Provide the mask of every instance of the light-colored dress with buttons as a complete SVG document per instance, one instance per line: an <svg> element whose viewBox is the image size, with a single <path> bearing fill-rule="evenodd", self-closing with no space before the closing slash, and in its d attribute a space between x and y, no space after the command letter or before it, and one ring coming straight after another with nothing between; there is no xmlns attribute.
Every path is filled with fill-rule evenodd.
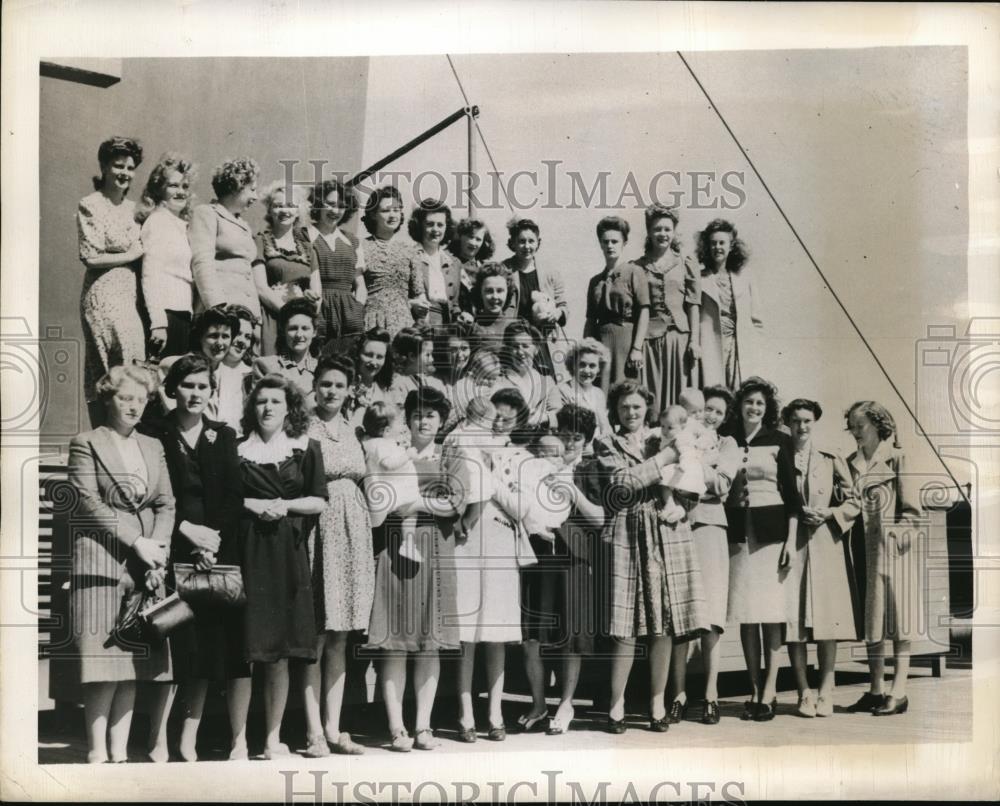
<svg viewBox="0 0 1000 806"><path fill-rule="evenodd" d="M83 282L80 311L85 343L85 395L88 402L97 400L96 385L98 380L112 367L146 359L145 336L139 309L137 274L141 263L137 261L131 264L107 269L87 269ZM115 206L102 192L96 191L80 200L77 215L79 255L83 261L109 254L126 253L140 239L140 228L134 217L136 204L128 199Z"/></svg>
<svg viewBox="0 0 1000 806"><path fill-rule="evenodd" d="M346 631L367 629L373 604L375 564L369 515L359 483L365 472L365 457L352 427L342 416L326 422L314 416L309 423L308 436L318 442L322 450L328 497L326 506L320 516L316 541L310 548L317 628L321 630Z"/></svg>

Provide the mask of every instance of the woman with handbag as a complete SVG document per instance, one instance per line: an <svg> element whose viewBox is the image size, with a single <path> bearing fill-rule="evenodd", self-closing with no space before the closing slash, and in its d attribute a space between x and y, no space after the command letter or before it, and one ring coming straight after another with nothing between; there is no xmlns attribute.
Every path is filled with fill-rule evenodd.
<svg viewBox="0 0 1000 806"><path fill-rule="evenodd" d="M174 516L174 502L162 448L158 442L134 430L157 383L155 375L142 366L115 366L98 382L96 390L104 404L108 424L78 435L70 443L68 477L77 494L71 517L88 523L73 534L71 621L74 645L79 654L88 745L88 763L127 762L127 747L137 680L165 682L169 679L169 657L164 645L137 643L121 635L117 616L145 588L150 591L160 588Z"/></svg>
<svg viewBox="0 0 1000 806"><path fill-rule="evenodd" d="M243 590L239 564L238 524L244 501L235 432L224 424L204 416L214 383L211 362L201 354L182 355L172 365L164 381L165 394L177 404L164 420L158 436L163 445L175 497L177 514L169 553L178 594L194 609L195 620L170 634L174 681L183 685L184 717L179 749L184 761L197 761L196 741L209 681L225 682L232 738L230 758L246 757L246 726L251 686L249 667L244 660L243 610L209 594L201 596L215 601L196 601L196 592L187 590L193 585L221 584L227 576Z"/></svg>

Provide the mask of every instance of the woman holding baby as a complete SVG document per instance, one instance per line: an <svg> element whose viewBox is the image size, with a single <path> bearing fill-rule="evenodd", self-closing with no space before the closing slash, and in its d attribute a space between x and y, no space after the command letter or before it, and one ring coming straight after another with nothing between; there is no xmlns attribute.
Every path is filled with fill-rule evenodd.
<svg viewBox="0 0 1000 806"><path fill-rule="evenodd" d="M606 631L616 641L611 671L611 698L607 731L618 734L625 732L625 689L634 659L636 638L647 638L650 670L650 730L663 733L670 725L664 701L673 640L693 637L707 628L704 595L686 514L673 523L660 519L663 470L680 459L678 449L654 438L649 430L654 396L648 389L630 380L613 387L609 397L609 418L617 430L613 437L595 441L595 454L607 481L603 504L607 517L602 540L608 545L608 607Z"/></svg>

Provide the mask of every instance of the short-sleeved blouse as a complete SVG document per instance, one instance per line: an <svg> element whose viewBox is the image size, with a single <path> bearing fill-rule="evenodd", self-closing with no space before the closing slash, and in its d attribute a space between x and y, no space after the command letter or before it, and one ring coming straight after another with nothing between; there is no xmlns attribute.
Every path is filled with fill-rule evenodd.
<svg viewBox="0 0 1000 806"><path fill-rule="evenodd" d="M701 305L701 276L694 263L671 250L657 261L644 256L635 262L646 271L650 303L650 320L646 338L657 338L672 328L684 332L690 332L684 305Z"/></svg>

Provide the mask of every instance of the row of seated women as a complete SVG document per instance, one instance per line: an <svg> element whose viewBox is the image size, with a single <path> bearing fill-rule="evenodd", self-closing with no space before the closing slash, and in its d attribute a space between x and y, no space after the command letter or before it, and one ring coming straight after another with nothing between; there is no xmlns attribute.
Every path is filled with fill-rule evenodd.
<svg viewBox="0 0 1000 806"><path fill-rule="evenodd" d="M514 219L508 226L509 258L493 263L495 243L485 223L473 218L456 222L444 202L424 199L405 223L401 195L394 187L380 187L366 199L362 220L367 235L360 240L351 229L359 205L353 190L335 179L321 181L306 191L298 184L275 181L265 190L265 227L255 234L243 214L257 201L259 166L249 157L226 162L212 172L213 202L195 206L190 188L195 172L190 159L166 153L151 171L138 206L126 198L142 158L142 147L131 138L113 137L100 145L95 191L81 200L77 216L80 257L86 267L80 306L87 352L85 391L95 425L102 411L96 403L96 381L112 366L185 353L193 314L224 303L246 310L247 337L258 354L301 364L306 358L287 344L279 314L292 299L313 307L316 344L350 351L364 332L378 326L392 337L407 327L463 324L474 329L479 339L498 343L508 323L521 318L541 331L536 368L560 382L567 378L564 362L568 305L566 284L558 266L537 260L542 243L539 225L529 219ZM605 265L588 283L584 332L604 344L610 357L597 383L606 393L614 384L631 377L655 391L657 408L675 404L686 386L738 386L753 343L748 331L761 324L747 262L748 251L732 223L716 219L698 234L696 256L682 254L677 210L653 204L645 213L646 235L642 256L631 262L625 257L630 225L618 216L601 219L596 230Z"/></svg>
<svg viewBox="0 0 1000 806"><path fill-rule="evenodd" d="M908 657L921 602L909 531L884 529L885 521L917 517L889 412L873 401L859 401L846 415L859 449L845 461L812 445L810 432L822 409L813 401L795 400L782 410L790 435L779 430L776 391L766 380L749 377L734 395L722 387L683 390L681 406L668 406L656 421L655 393L635 381L619 382L607 396L561 395L559 384L524 394L517 378L531 373L542 336L519 320L505 327L499 352L480 344L467 363L486 366L446 386L429 373L434 345L414 329L387 340L377 328L358 343L358 363L334 354L316 362L307 392L300 379L272 372L251 380L240 418L241 435L208 412L237 324L231 312L214 308L194 321L200 349L173 360L163 378L139 365L115 366L98 384L107 423L71 443L70 473L84 515L98 527L74 535L73 627L80 651L91 762L124 761L136 681L156 682L149 756L166 760L166 719L176 682L184 685L180 756L192 760L208 681L226 681L234 759L245 758L250 665L264 667L265 758L289 752L279 735L291 678L302 688L306 714L305 753L311 757L363 751L340 727L348 636L360 631L377 657L392 750L437 747L431 719L443 651L460 651L458 740L476 741L472 684L475 644L485 644L489 740L505 739L502 704L505 647L521 642L533 701L516 726L557 735L569 729L582 659L604 640L612 646L607 730L625 731L625 691L638 641L645 641L650 673L649 728L663 732L688 709L684 677L690 642L700 639L707 674L700 721L718 723L718 638L727 625L739 625L752 691L743 715L749 722L773 719L779 649L787 642L798 685L801 716L832 714L836 641L865 639L871 656L871 689L850 709L884 715L905 713ZM248 602L243 610L204 609L164 647L141 648L121 642L115 624L123 596L170 582L170 564L183 560L205 569L222 562L241 566ZM573 385L589 390L610 361L604 345L587 339L567 357ZM561 701L551 716L545 701L545 661L560 658ZM821 664L818 697L807 686L804 645L817 640ZM412 736L402 714L410 655L417 711ZM897 670L888 696L883 692L884 641L892 640ZM161 410L137 430L151 398ZM377 381L387 365L406 382Z"/></svg>

